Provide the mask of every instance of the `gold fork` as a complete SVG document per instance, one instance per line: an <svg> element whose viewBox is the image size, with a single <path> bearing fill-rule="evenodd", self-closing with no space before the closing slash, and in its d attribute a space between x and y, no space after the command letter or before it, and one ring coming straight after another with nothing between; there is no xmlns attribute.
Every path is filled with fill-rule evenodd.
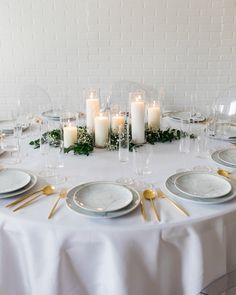
<svg viewBox="0 0 236 295"><path fill-rule="evenodd" d="M187 210L168 197L166 194L159 189L157 189L158 196L161 198L165 198L178 210L183 214L187 216L191 216L190 215Z"/></svg>
<svg viewBox="0 0 236 295"><path fill-rule="evenodd" d="M48 218L48 219L52 218L52 217L54 214L57 206L60 200L61 199L65 198L67 194L67 191L64 187L60 192L60 193L57 199L49 213Z"/></svg>

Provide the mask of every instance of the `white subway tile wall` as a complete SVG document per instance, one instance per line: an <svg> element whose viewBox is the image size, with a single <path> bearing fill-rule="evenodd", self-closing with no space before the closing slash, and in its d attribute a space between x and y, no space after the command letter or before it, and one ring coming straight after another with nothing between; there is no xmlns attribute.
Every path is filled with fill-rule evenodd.
<svg viewBox="0 0 236 295"><path fill-rule="evenodd" d="M1 0L0 5L0 96L1 105L0 115L8 111L27 85L39 85L47 91L54 102L66 100L78 105L82 100L82 89L91 86L100 86L103 99L112 91L114 100L126 100L129 89L142 88L146 89L149 96L155 96L161 86L166 89L166 97L177 104L182 104L187 101L192 93L196 93L201 101L210 101L216 98L219 92L223 89L236 84L236 0L74 0L43 0L39 1L27 0Z"/></svg>

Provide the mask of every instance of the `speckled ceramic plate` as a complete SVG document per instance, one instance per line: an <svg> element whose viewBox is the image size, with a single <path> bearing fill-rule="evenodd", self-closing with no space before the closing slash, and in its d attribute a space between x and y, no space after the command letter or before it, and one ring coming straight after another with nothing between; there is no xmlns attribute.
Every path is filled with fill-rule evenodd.
<svg viewBox="0 0 236 295"><path fill-rule="evenodd" d="M232 188L230 182L219 176L205 172L200 172L193 171L187 172L185 174L177 176L175 179L175 184L177 188L182 192L193 197L210 198L216 198L224 196L230 192Z"/></svg>
<svg viewBox="0 0 236 295"><path fill-rule="evenodd" d="M232 186L232 190L226 195L222 197L218 198L201 198L201 196L195 197L189 196L189 195L182 192L176 187L175 182L175 181L178 176L186 174L186 172L181 172L171 176L166 180L165 185L166 188L170 196L177 199L181 199L185 201L188 201L193 203L207 205L211 205L223 203L232 200L236 195L236 184L232 182L231 184Z"/></svg>
<svg viewBox="0 0 236 295"><path fill-rule="evenodd" d="M16 169L1 169L0 172L0 194L12 192L16 190L20 189L25 186L29 183L31 178L29 174L23 171Z"/></svg>
<svg viewBox="0 0 236 295"><path fill-rule="evenodd" d="M86 185L79 187L76 191L74 199L77 204L84 209L95 212L110 212L118 210L123 208L130 204L133 198L133 195L130 189L121 185L117 183L107 182L91 182Z"/></svg>
<svg viewBox="0 0 236 295"><path fill-rule="evenodd" d="M131 212L136 209L140 202L140 196L138 192L132 188L127 186L123 186L129 189L132 193L133 198L130 204L122 209L110 212L94 212L86 210L79 206L78 205L75 201L75 194L79 187L83 186L84 185L80 185L73 188L68 192L66 200L67 206L79 215L92 218L114 218L122 216L127 214Z"/></svg>
<svg viewBox="0 0 236 295"><path fill-rule="evenodd" d="M228 148L230 149L225 149L219 152L218 155L219 159L225 163L231 165L236 165L236 149L234 148Z"/></svg>

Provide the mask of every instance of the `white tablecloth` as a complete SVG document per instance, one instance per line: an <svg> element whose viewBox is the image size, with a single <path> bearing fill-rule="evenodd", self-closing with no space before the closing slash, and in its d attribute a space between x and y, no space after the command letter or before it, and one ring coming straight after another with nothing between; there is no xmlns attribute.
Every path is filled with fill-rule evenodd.
<svg viewBox="0 0 236 295"><path fill-rule="evenodd" d="M236 200L219 205L204 206L179 201L191 214L190 218L183 216L165 199L156 201L156 205L161 215L162 223L157 223L152 214L149 202L145 204L149 222L145 223L141 216L139 208L127 216L106 220L94 220L80 216L66 207L65 201L61 203L59 209L51 220L47 220L47 215L57 195L44 197L33 205L14 213L3 206L10 200L0 200L0 295L133 295L195 295L206 285L220 276L236 268L236 238L235 234L236 222ZM82 156L66 155L65 168L60 171L68 177L68 182L63 185L69 188L86 181L99 180L116 180L125 172L126 176L134 177L131 166L131 161L123 166L118 162L118 153L101 150L96 150L90 157ZM216 167L210 159L196 157L192 154L179 154L178 149L178 142L155 145L152 166L153 172L145 181L163 186L166 178L180 169L191 169L198 166ZM43 166L39 151L25 144L23 150L26 155L21 163L17 167L37 172L41 170ZM7 155L2 155L0 159L4 159Z"/></svg>

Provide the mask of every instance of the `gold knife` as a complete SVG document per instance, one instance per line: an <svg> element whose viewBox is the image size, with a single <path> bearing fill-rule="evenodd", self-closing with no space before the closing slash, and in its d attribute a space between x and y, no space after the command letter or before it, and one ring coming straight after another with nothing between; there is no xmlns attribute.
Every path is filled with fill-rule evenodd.
<svg viewBox="0 0 236 295"><path fill-rule="evenodd" d="M143 217L143 218L146 222L147 220L144 204L143 193L142 193L140 201L140 205L141 213Z"/></svg>

